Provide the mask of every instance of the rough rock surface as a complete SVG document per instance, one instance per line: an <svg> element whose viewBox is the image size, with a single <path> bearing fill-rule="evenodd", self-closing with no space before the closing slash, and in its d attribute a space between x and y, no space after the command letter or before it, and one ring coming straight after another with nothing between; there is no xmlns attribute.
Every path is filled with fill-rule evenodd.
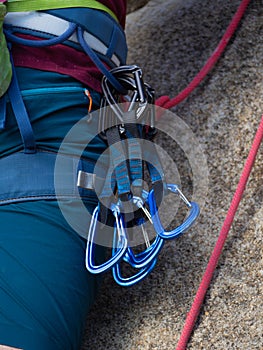
<svg viewBox="0 0 263 350"><path fill-rule="evenodd" d="M128 14L137 10L147 4L150 0L128 0L127 3L127 12Z"/></svg>
<svg viewBox="0 0 263 350"><path fill-rule="evenodd" d="M207 191L203 194L206 199L200 197L203 207L198 223L188 232L175 241L168 241L162 250L156 267L149 277L138 285L128 289L117 286L108 272L105 278L100 295L88 318L83 350L144 350L175 349L180 333L223 222L263 111L263 1L252 0L238 30L215 68L189 98L173 109L173 113L189 126L202 149L208 166ZM246 190L226 243L194 332L187 349L192 350L226 349L263 350L263 186L262 182L263 166L263 146L262 144ZM147 5L127 17L127 35L129 47L129 63L136 63L143 68L145 79L155 87L158 96L165 95L174 96L188 84L213 52L241 1L207 0L151 0ZM158 143L175 159L183 189L191 195L194 180L191 171L191 162L179 146L166 137L159 136Z"/></svg>

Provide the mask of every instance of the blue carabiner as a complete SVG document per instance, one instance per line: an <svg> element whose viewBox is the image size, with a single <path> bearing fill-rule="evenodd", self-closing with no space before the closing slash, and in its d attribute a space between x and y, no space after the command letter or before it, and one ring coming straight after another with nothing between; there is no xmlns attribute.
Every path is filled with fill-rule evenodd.
<svg viewBox="0 0 263 350"><path fill-rule="evenodd" d="M155 229L157 233L161 238L166 239L172 239L176 238L182 234L190 228L197 218L199 214L200 210L198 204L195 202L189 202L180 190L178 186L174 184L167 184L167 188L170 192L178 194L185 203L190 210L189 214L183 223L174 229L170 231L166 231L163 226L161 222L155 200L154 194L154 190L151 190L149 194L149 198L148 202L150 211Z"/></svg>
<svg viewBox="0 0 263 350"><path fill-rule="evenodd" d="M143 251L137 254L134 254L133 249L128 245L126 254L125 254L124 258L123 258L125 262L129 263L132 267L137 268L142 268L150 264L154 258L158 255L164 244L164 240L158 235L156 235L154 242L150 245ZM148 197L149 193L144 190L143 189L143 193L142 193L144 200L141 198L137 196L133 196L131 200L138 208L142 209L145 214L148 218L151 223L153 223L150 214L144 205L144 201L147 202ZM143 225L143 223L140 224ZM142 229L143 231L143 226Z"/></svg>
<svg viewBox="0 0 263 350"><path fill-rule="evenodd" d="M86 267L88 271L94 274L98 274L106 271L111 268L126 254L127 248L128 243L124 229L123 219L117 210L117 208L112 207L112 211L115 217L116 222L115 225L117 228L119 238L118 239L118 246L115 250L110 259L100 265L95 265L94 260L94 251L95 245L94 240L97 230L98 219L99 211L99 205L94 209L87 239L86 258Z"/></svg>
<svg viewBox="0 0 263 350"><path fill-rule="evenodd" d="M128 277L123 277L121 274L120 268L120 264L119 262L114 265L112 269L113 276L116 283L120 285L120 286L129 287L138 283L141 281L152 271L156 264L157 260L157 258L155 258L149 265L143 268L136 274L132 276Z"/></svg>
<svg viewBox="0 0 263 350"><path fill-rule="evenodd" d="M136 268L142 268L149 265L157 256L160 252L164 244L164 239L157 235L154 242L147 249L142 252L135 254L130 246L128 246L127 251L123 259L133 267Z"/></svg>
<svg viewBox="0 0 263 350"><path fill-rule="evenodd" d="M152 271L156 264L158 258L154 258L150 263L139 270L136 274L129 277L123 277L121 273L120 262L119 260L112 268L112 271L113 277L117 284L121 286L129 287L141 281ZM116 249L118 249L119 245L116 241L116 231L115 229L114 238L114 242L112 252L113 255L117 254L116 253Z"/></svg>

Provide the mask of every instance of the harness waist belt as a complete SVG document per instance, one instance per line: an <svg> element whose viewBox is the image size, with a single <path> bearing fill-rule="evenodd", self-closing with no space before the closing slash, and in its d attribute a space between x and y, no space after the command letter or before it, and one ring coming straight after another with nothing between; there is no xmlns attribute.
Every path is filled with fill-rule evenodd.
<svg viewBox="0 0 263 350"><path fill-rule="evenodd" d="M26 154L21 151L0 159L0 205L26 201L30 201L43 199L52 200L67 198L97 199L94 190L95 175L93 174L94 166L93 162L68 156L58 156L63 158L63 166L61 169L55 168L56 164L57 154L43 151L32 154ZM84 172L94 177L94 182L89 182L89 187L79 184L79 176ZM55 170L56 175L59 179L59 186L55 181Z"/></svg>

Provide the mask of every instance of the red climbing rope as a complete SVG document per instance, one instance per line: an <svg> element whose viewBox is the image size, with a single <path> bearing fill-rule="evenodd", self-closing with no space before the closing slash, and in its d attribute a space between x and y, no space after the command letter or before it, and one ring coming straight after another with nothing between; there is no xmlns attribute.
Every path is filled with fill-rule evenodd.
<svg viewBox="0 0 263 350"><path fill-rule="evenodd" d="M211 56L200 71L185 89L180 92L177 96L171 99L167 96L162 96L156 100L156 105L164 108L169 109L175 106L181 102L188 97L193 90L197 87L206 76L209 72L214 66L219 59L226 47L231 38L235 32L245 12L247 7L251 0L242 0L240 5L232 20L217 47Z"/></svg>
<svg viewBox="0 0 263 350"><path fill-rule="evenodd" d="M263 115L262 115L260 124L256 134L247 159L236 190L231 203L217 241L208 263L207 267L197 292L190 311L186 319L176 350L185 350L192 332L206 293L208 289L220 256L229 231L243 194L251 171L259 148L263 138Z"/></svg>
<svg viewBox="0 0 263 350"><path fill-rule="evenodd" d="M259 148L263 138L263 115L246 162L239 182L228 211L217 241L208 263L206 270L204 274L200 285L198 289L190 311L187 316L176 350L185 350L201 308L202 304L211 281L225 242L239 205L255 160ZM201 70L195 77L188 86L175 97L171 99L167 96L163 96L156 100L156 105L168 109L174 107L188 97L193 90L198 86L214 66L219 59L237 28L251 0L242 0L242 1L239 7L215 51L207 61Z"/></svg>

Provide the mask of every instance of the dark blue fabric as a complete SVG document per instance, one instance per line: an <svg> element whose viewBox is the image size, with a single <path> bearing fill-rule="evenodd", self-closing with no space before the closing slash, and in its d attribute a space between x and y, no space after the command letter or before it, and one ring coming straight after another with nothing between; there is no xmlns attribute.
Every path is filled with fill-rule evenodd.
<svg viewBox="0 0 263 350"><path fill-rule="evenodd" d="M44 11L52 15L54 15L79 25L85 30L101 40L107 47L110 47L110 50L114 52L120 60L121 64L125 64L127 57L127 50L128 52L126 41L125 34L123 30L119 24L109 15L105 12L87 8L67 8L63 9ZM112 35L116 36L116 40L112 41ZM117 43L116 47L112 47L111 45Z"/></svg>
<svg viewBox="0 0 263 350"><path fill-rule="evenodd" d="M59 188L55 188L54 180L56 153L46 152L38 152L30 155L18 152L1 159L0 164L0 205L4 205L11 203L37 200L41 199L52 200L67 198L77 199L80 195L83 200L92 201L98 200L94 192L90 190L80 189L77 186L77 179L78 171L82 170L89 173L93 173L94 169L94 162L79 160L69 156L64 156L64 165L59 176L61 180Z"/></svg>
<svg viewBox="0 0 263 350"><path fill-rule="evenodd" d="M24 147L24 153L32 153L36 152L36 146L35 139L31 124L21 94L17 79L16 73L14 68L13 61L12 66L13 70L11 83L7 92L17 123L23 143Z"/></svg>
<svg viewBox="0 0 263 350"><path fill-rule="evenodd" d="M127 94L127 91L122 85L114 76L104 65L97 55L95 53L85 41L83 35L83 31L79 26L77 32L78 40L81 46L86 53L93 62L105 76L115 88L118 92L124 95Z"/></svg>

